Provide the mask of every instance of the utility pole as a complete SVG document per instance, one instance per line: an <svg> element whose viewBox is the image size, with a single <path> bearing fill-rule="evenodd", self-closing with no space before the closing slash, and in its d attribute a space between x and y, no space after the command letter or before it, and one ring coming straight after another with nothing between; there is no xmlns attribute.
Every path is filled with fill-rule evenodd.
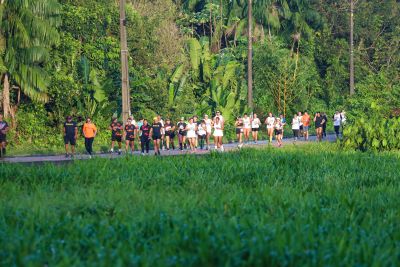
<svg viewBox="0 0 400 267"><path fill-rule="evenodd" d="M354 0L350 0L350 95L352 95L355 93L354 76Z"/></svg>
<svg viewBox="0 0 400 267"><path fill-rule="evenodd" d="M120 0L120 31L121 53L121 73L122 95L122 115L123 123L125 124L127 120L130 115L130 105L129 82L128 58L127 38L126 27L126 19L125 8L126 0Z"/></svg>
<svg viewBox="0 0 400 267"><path fill-rule="evenodd" d="M248 0L248 74L248 105L252 112L253 110L253 88L252 69L252 58L253 54L252 41L252 0Z"/></svg>

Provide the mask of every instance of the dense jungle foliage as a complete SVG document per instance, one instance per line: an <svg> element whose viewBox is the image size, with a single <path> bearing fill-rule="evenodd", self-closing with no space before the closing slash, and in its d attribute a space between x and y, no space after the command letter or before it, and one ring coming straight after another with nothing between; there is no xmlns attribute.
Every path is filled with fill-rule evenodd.
<svg viewBox="0 0 400 267"><path fill-rule="evenodd" d="M345 109L350 121L377 112L386 119L396 114L400 99L400 3L394 0L380 1L356 0L354 21L356 94L349 96L349 0L306 1L294 0L253 0L253 39L254 43L253 66L255 112L263 117L268 111L284 113L289 119L296 110L325 111L331 114L337 109ZM1 107L12 127L10 144L23 144L42 145L44 140L49 144L59 144L61 126L66 114L80 117L91 116L104 134L111 116L121 114L119 18L119 0L0 0L0 51ZM158 113L173 118L195 114L212 113L219 108L228 121L248 110L247 102L247 0L127 0L127 25L132 113L136 118L145 117L149 118Z"/></svg>

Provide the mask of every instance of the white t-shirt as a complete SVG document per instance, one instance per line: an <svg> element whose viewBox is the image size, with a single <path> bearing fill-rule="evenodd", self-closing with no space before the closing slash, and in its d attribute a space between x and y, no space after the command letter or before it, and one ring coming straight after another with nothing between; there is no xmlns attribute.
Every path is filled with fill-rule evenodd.
<svg viewBox="0 0 400 267"><path fill-rule="evenodd" d="M292 123L292 129L295 130L299 130L300 128L300 126L298 118L293 118Z"/></svg>
<svg viewBox="0 0 400 267"><path fill-rule="evenodd" d="M302 126L303 125L302 118L304 116L299 116L297 117L299 122L299 126Z"/></svg>
<svg viewBox="0 0 400 267"><path fill-rule="evenodd" d="M259 128L261 122L260 122L259 118L256 118L252 120L251 124L252 128Z"/></svg>
<svg viewBox="0 0 400 267"><path fill-rule="evenodd" d="M274 117L268 117L267 120L267 128L272 128L274 127L275 119Z"/></svg>
<svg viewBox="0 0 400 267"><path fill-rule="evenodd" d="M198 127L198 135L205 135L206 133L206 128L205 130L206 127L201 124L199 124Z"/></svg>
<svg viewBox="0 0 400 267"><path fill-rule="evenodd" d="M188 131L187 132L187 137L189 138L193 138L197 136L195 131L196 127L196 123L189 123L187 126Z"/></svg>
<svg viewBox="0 0 400 267"><path fill-rule="evenodd" d="M250 122L250 118L248 116L247 118L243 118L243 128L247 129L252 128L249 126L251 126Z"/></svg>
<svg viewBox="0 0 400 267"><path fill-rule="evenodd" d="M333 122L334 126L340 126L341 124L342 119L340 114L335 114L334 117Z"/></svg>
<svg viewBox="0 0 400 267"><path fill-rule="evenodd" d="M343 113L340 113L341 117L341 122L343 125L346 121L346 119L345 112L341 112Z"/></svg>

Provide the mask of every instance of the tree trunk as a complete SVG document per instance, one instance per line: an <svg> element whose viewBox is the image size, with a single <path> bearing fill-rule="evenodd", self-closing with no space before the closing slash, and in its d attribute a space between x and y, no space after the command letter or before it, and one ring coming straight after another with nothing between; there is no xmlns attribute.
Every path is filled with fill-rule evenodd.
<svg viewBox="0 0 400 267"><path fill-rule="evenodd" d="M350 0L350 95L353 95L355 91L354 78L354 0Z"/></svg>
<svg viewBox="0 0 400 267"><path fill-rule="evenodd" d="M252 69L252 19L252 0L248 0L248 105L252 112L253 110L253 88Z"/></svg>
<svg viewBox="0 0 400 267"><path fill-rule="evenodd" d="M4 75L3 88L3 93L2 97L3 103L3 110L4 118L8 118L11 114L10 105L10 86L9 77L7 73Z"/></svg>

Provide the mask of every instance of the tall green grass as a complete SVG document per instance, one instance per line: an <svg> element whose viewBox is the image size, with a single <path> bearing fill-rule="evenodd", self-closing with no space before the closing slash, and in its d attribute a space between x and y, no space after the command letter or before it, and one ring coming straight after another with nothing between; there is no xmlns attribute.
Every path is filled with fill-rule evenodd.
<svg viewBox="0 0 400 267"><path fill-rule="evenodd" d="M337 151L334 145L318 145L257 150L247 149L236 153L214 154L204 156L150 157L121 158L116 160L98 159L65 165L26 166L3 164L0 169L0 265L5 266L112 266L398 266L400 255L400 174L400 162L397 154L372 154Z"/></svg>

